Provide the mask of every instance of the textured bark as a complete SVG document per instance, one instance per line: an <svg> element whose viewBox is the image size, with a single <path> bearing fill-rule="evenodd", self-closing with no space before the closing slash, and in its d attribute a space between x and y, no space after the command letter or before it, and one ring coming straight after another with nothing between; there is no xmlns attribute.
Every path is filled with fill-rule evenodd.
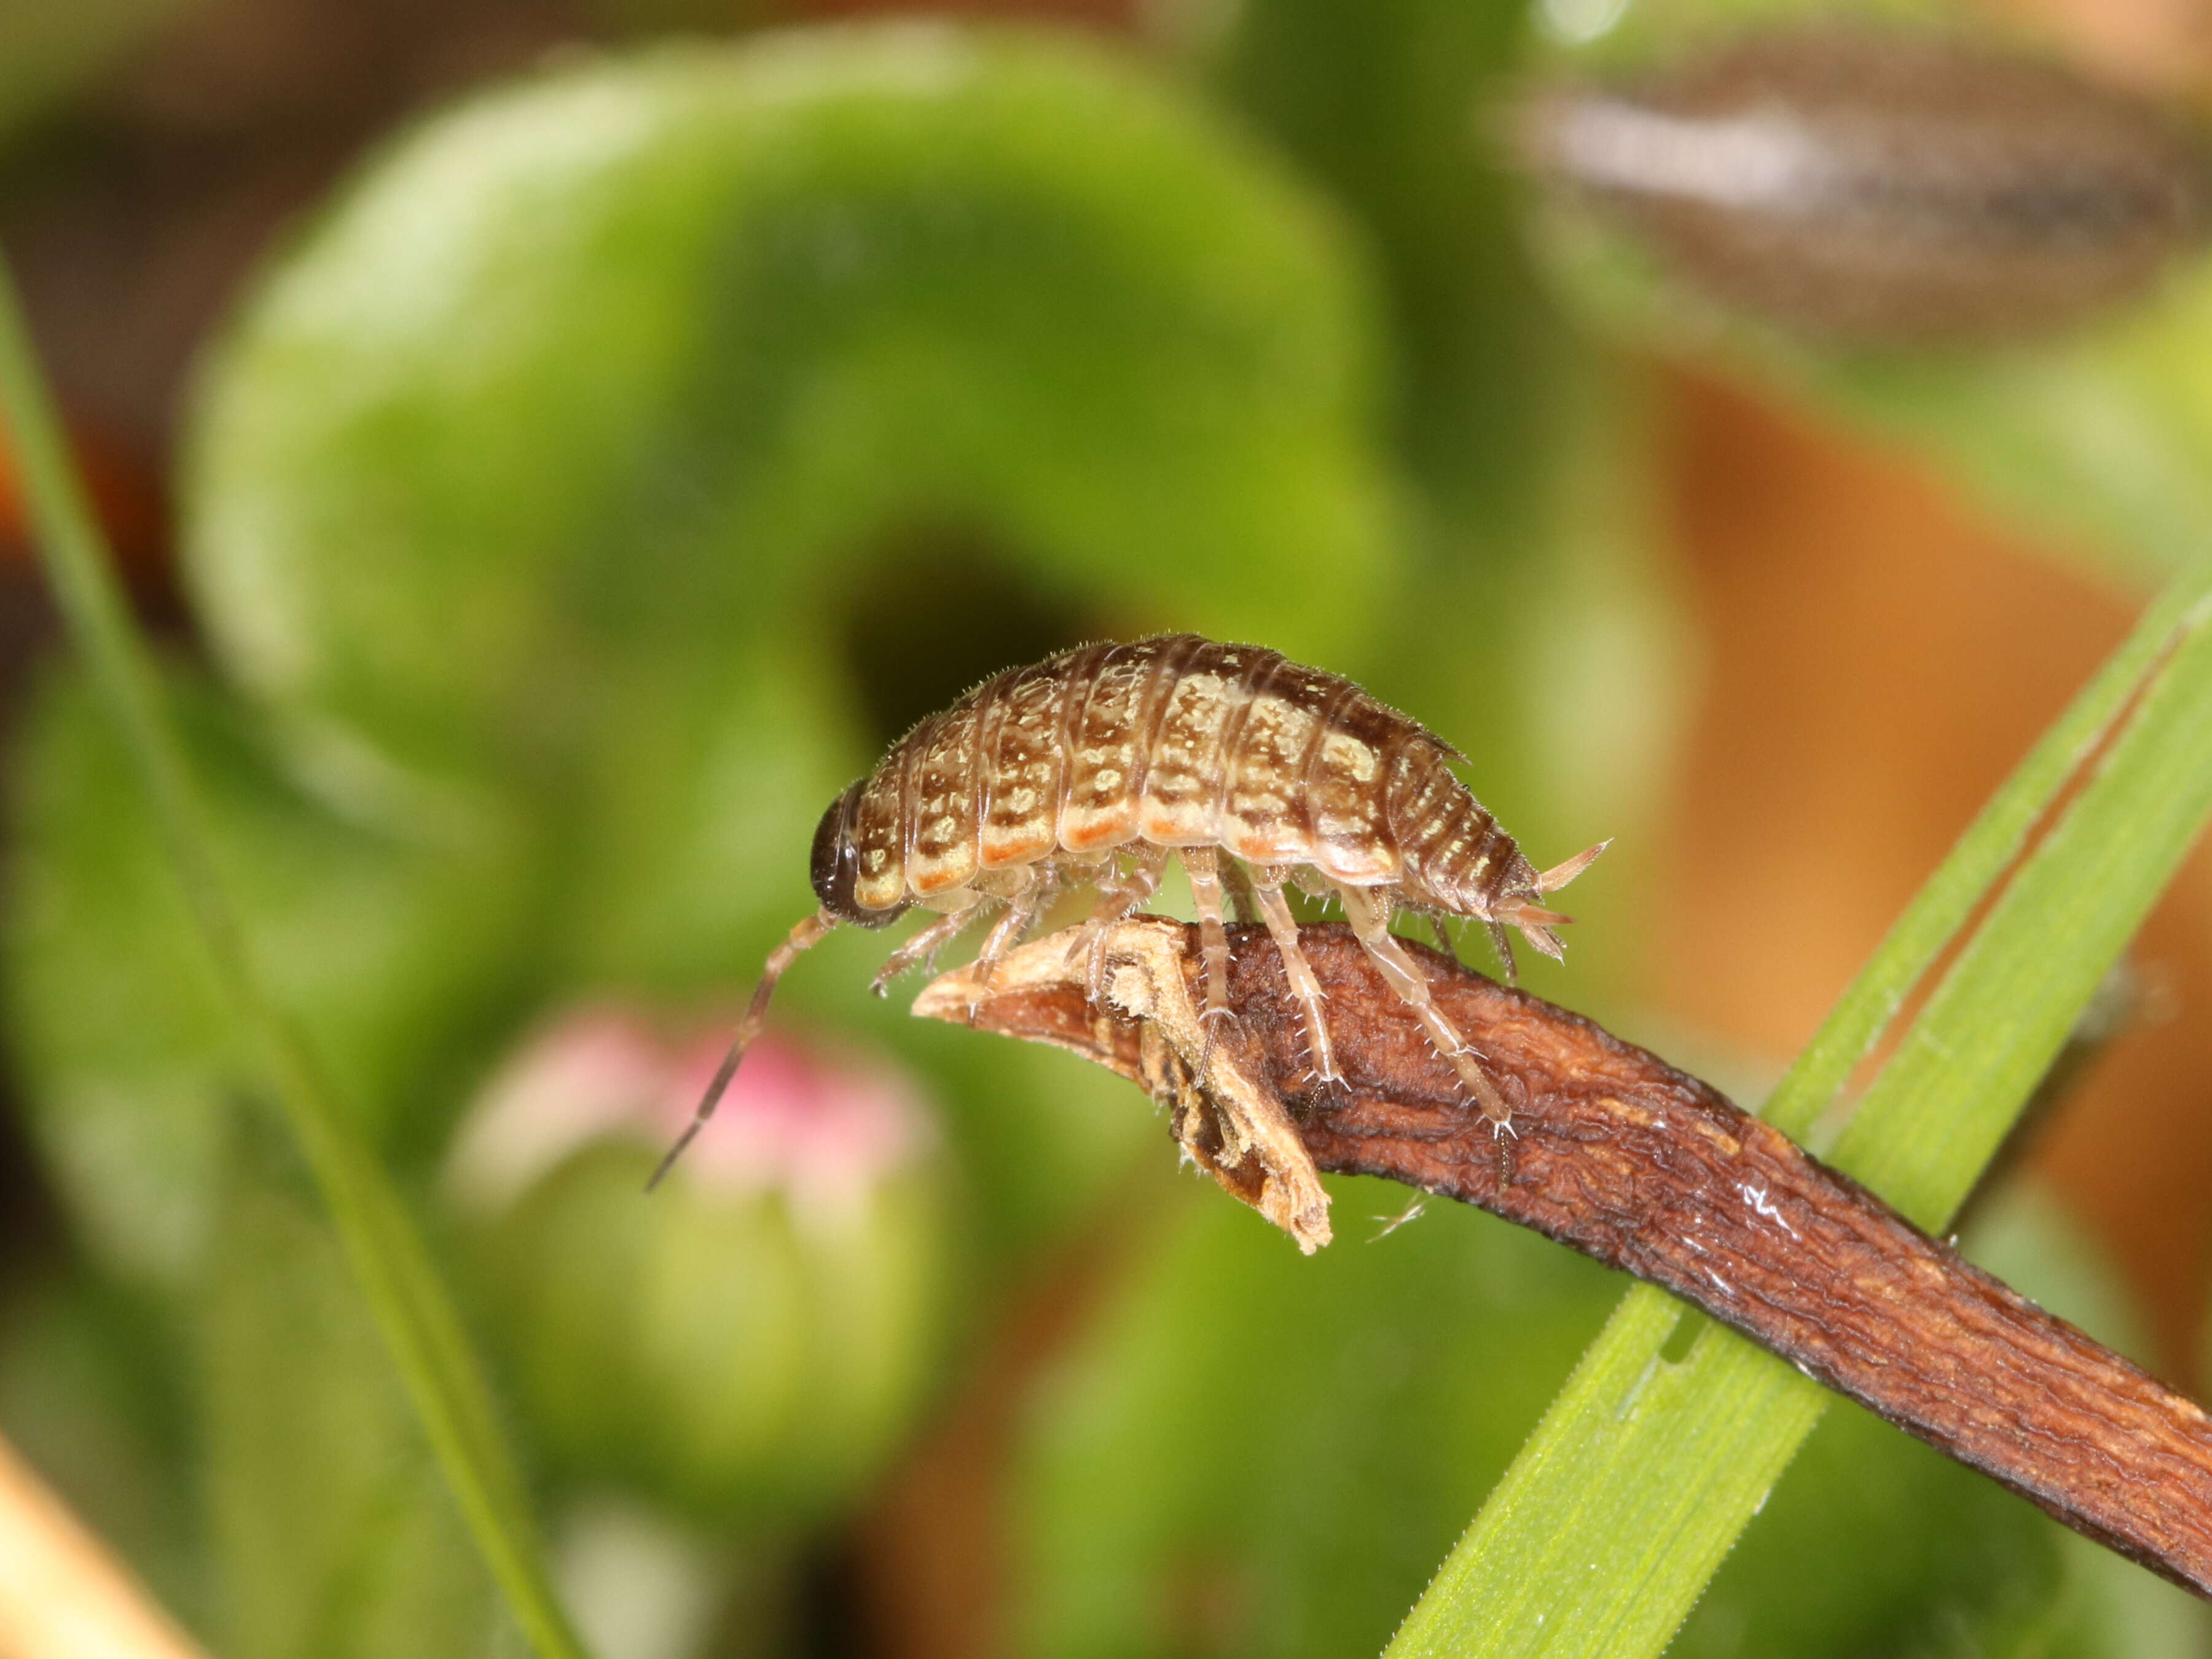
<svg viewBox="0 0 2212 1659"><path fill-rule="evenodd" d="M1430 951L1420 953L1440 1009L1476 1046L1513 1110L1511 1133L1498 1136L1346 928L1308 927L1300 939L1323 986L1344 1087L1322 1088L1306 1068L1302 1024L1274 945L1262 929L1232 929L1231 1003L1240 1023L1218 1035L1202 1089L1191 1083L1200 1058L1173 1041L1173 1004L1188 1010L1200 968L1197 929L1146 919L1117 933L1110 1009L1092 1009L1064 937L1037 941L1006 959L979 1000L969 969L946 975L925 990L915 1011L1002 1033L1072 1048L1170 1097L1184 1146L1229 1190L1285 1225L1310 1249L1328 1229L1279 1198L1298 1173L1239 1149L1266 1137L1225 1121L1280 1114L1319 1170L1376 1175L1480 1206L1670 1291L1896 1425L1999 1480L2072 1527L2212 1600L2212 1425L2199 1406L2022 1297L1705 1084L1583 1018Z"/></svg>

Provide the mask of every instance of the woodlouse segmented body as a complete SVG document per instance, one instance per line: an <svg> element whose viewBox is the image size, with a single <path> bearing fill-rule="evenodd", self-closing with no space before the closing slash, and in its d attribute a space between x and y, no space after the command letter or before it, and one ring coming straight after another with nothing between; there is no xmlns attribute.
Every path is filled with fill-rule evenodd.
<svg viewBox="0 0 2212 1659"><path fill-rule="evenodd" d="M1513 896L1533 896L1537 872L1446 766L1457 755L1417 722L1382 705L1346 678L1293 664L1275 652L1182 635L1085 647L994 678L920 726L852 791L840 833L854 848L858 866L851 892L821 896L848 918L989 890L991 876L1048 860L1082 864L1134 842L1156 848L1213 847L1254 865L1305 865L1332 882L1400 888L1407 902L1486 920Z"/></svg>
<svg viewBox="0 0 2212 1659"><path fill-rule="evenodd" d="M1559 86L1528 100L1518 126L1528 158L1639 232L1680 273L1721 300L1820 332L1868 339L1987 338L2059 328L2141 292L2212 228L2212 180L2202 143L2143 101L2087 81L2057 64L1954 33L1831 21L1749 34L1690 56L1654 76L1612 86Z"/></svg>
<svg viewBox="0 0 2212 1659"><path fill-rule="evenodd" d="M1540 872L1449 769L1458 754L1420 724L1378 702L1346 678L1295 664L1272 650L1179 635L1084 647L995 677L915 728L825 812L814 842L811 877L821 905L772 956L738 1040L698 1115L703 1122L761 1019L774 981L797 956L839 923L881 927L917 903L941 915L893 954L875 987L933 954L990 901L1006 907L981 950L984 971L1026 932L1070 874L1095 878L1101 899L1087 931L1096 991L1108 933L1155 891L1170 854L1180 855L1192 884L1208 953L1207 1020L1228 1018L1223 878L1249 896L1279 945L1305 1016L1314 1070L1325 1079L1337 1076L1317 983L1305 963L1282 888L1286 879L1340 897L1353 928L1501 1127L1510 1113L1471 1049L1431 1006L1425 976L1389 932L1399 907L1485 922L1511 967L1504 929L1514 927L1547 955L1563 953L1553 926L1565 920L1536 902L1584 869L1602 847Z"/></svg>

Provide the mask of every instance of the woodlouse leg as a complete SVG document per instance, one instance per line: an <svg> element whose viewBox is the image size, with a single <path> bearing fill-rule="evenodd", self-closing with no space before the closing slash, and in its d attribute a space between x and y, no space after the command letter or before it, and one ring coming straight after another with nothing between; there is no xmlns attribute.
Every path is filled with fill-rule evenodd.
<svg viewBox="0 0 2212 1659"><path fill-rule="evenodd" d="M731 1046L702 1097L690 1121L659 1164L646 1186L648 1192L657 1186L709 1121L738 1070L748 1046L762 1029L775 984L802 953L821 941L836 925L836 919L825 908L796 924L784 941L770 952Z"/></svg>
<svg viewBox="0 0 2212 1659"><path fill-rule="evenodd" d="M1227 857L1220 862L1220 872L1229 899L1231 910L1241 926L1257 925L1262 919L1257 907L1253 878L1243 863L1234 857Z"/></svg>
<svg viewBox="0 0 2212 1659"><path fill-rule="evenodd" d="M890 953L869 986L872 993L880 997L888 995L891 984L903 974L931 957L981 915L981 902L941 915Z"/></svg>
<svg viewBox="0 0 2212 1659"><path fill-rule="evenodd" d="M1436 1006L1425 974L1389 929L1389 912L1359 888L1340 884L1338 889L1351 927L1395 994L1415 1012L1435 1048L1448 1060L1473 1093L1498 1133L1510 1133L1511 1110L1484 1068L1480 1056Z"/></svg>
<svg viewBox="0 0 2212 1659"><path fill-rule="evenodd" d="M1059 881L1057 870L1048 864L1041 876L1033 876L1028 885L1011 898L1006 909L989 930L975 963L976 1000L970 1007L969 1022L972 1026L1000 958L1028 933L1045 908L1057 896Z"/></svg>
<svg viewBox="0 0 2212 1659"><path fill-rule="evenodd" d="M1263 868L1254 873L1253 884L1260 912L1278 949L1292 994L1301 1007L1309 1044L1310 1066L1317 1077L1328 1084L1342 1082L1326 1021L1321 985L1300 946L1295 918L1282 894L1282 872Z"/></svg>
<svg viewBox="0 0 2212 1659"><path fill-rule="evenodd" d="M1127 876L1116 879L1102 878L1098 883L1099 903L1070 947L1071 956L1079 948L1086 953L1088 992L1091 1001L1097 1006L1103 1002L1107 941L1114 928L1130 916L1156 892L1164 874L1167 856L1166 849L1146 847L1134 855L1133 867Z"/></svg>
<svg viewBox="0 0 2212 1659"><path fill-rule="evenodd" d="M1502 965L1506 983L1511 985L1517 984L1517 968L1510 935L1504 924L1496 920L1489 920L1484 924Z"/></svg>
<svg viewBox="0 0 2212 1659"><path fill-rule="evenodd" d="M1206 1077L1213 1044L1221 1024L1235 1019L1227 993L1230 950L1225 930L1222 887L1217 851L1211 846L1193 846L1178 849L1189 880L1200 927L1201 953L1206 977L1206 1004L1199 1017L1206 1038L1196 1071L1201 1085Z"/></svg>

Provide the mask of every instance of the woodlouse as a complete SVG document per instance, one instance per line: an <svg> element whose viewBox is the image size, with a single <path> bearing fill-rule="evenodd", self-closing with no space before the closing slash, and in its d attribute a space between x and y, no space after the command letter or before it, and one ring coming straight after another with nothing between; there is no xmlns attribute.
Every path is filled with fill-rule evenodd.
<svg viewBox="0 0 2212 1659"><path fill-rule="evenodd" d="M1692 55L1650 76L1610 86L1560 85L1529 99L1515 125L1527 158L1643 235L1676 271L1720 300L1818 332L1869 340L1982 339L2059 328L2142 292L2176 257L2197 246L2212 221L2212 185L2202 145L2152 106L2039 58L1947 33L1830 22L1751 34Z"/></svg>
<svg viewBox="0 0 2212 1659"><path fill-rule="evenodd" d="M775 984L800 954L842 924L881 928L917 903L939 915L889 957L873 988L928 958L992 903L1004 906L979 954L980 977L1030 928L1071 873L1094 879L1099 902L1083 934L1094 1002L1102 987L1107 934L1154 893L1171 854L1183 861L1202 926L1208 1027L1229 1017L1224 872L1243 904L1247 893L1277 944L1304 1019L1312 1067L1322 1080L1340 1080L1316 981L1300 948L1284 883L1334 896L1381 971L1502 1132L1511 1114L1474 1051L1432 1003L1425 975L1389 931L1399 908L1483 921L1511 971L1509 926L1550 957L1564 954L1554 927L1568 919L1535 902L1578 876L1605 843L1540 872L1449 769L1458 751L1343 677L1294 664L1275 651L1182 634L1084 647L994 677L915 728L827 809L813 841L810 875L820 905L771 954L729 1052L664 1171L706 1122L763 1021Z"/></svg>

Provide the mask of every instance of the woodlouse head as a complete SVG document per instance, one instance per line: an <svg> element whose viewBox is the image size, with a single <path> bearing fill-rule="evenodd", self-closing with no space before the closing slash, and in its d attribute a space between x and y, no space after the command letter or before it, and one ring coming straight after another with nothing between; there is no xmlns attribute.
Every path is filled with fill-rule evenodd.
<svg viewBox="0 0 2212 1659"><path fill-rule="evenodd" d="M872 929L884 927L900 917L908 907L904 904L874 911L859 905L854 890L858 871L858 854L850 833L853 814L866 779L856 781L831 804L818 823L811 848L809 876L822 908L838 921Z"/></svg>

